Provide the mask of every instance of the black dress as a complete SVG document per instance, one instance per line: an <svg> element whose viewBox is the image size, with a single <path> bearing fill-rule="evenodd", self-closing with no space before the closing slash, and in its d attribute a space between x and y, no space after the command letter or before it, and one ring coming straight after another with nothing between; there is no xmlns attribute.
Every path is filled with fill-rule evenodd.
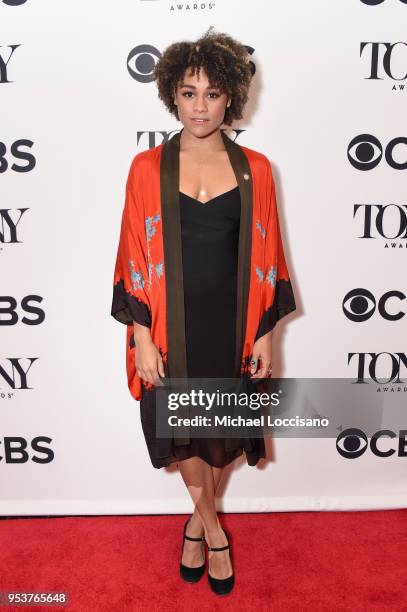
<svg viewBox="0 0 407 612"><path fill-rule="evenodd" d="M189 378L234 378L238 246L240 219L240 194L238 186L204 203L180 191L180 207L184 292L187 369ZM190 443L182 446L174 446L171 440L155 439L155 389L147 390L143 387L140 405L142 427L153 467L160 468L173 462L193 456L199 456L212 466L223 467L245 452L248 465L255 465L261 457L265 457L264 437L242 439L240 448L226 452L224 438L191 438Z"/></svg>

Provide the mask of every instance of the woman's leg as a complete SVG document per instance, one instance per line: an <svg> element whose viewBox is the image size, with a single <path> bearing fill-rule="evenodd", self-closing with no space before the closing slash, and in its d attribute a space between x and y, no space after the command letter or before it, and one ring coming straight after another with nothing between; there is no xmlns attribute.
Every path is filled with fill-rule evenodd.
<svg viewBox="0 0 407 612"><path fill-rule="evenodd" d="M204 526L198 510L197 506L195 506L194 511L191 517L188 527L188 535L191 535L193 537L198 537L204 535ZM214 466L209 466L212 470L214 486L214 495L215 495L224 469L223 467L219 468Z"/></svg>
<svg viewBox="0 0 407 612"><path fill-rule="evenodd" d="M226 545L227 541L218 519L215 506L215 491L221 477L223 468L214 468L198 457L191 457L179 462L180 472L194 503L194 527L190 524L186 534L192 537L197 537L202 534L202 527L197 521L198 515L203 527L203 531L208 546L218 547ZM209 561L209 569L212 576L220 579L228 577L233 573L228 550L215 552L209 551L208 555ZM204 560L201 553L202 547L200 542L193 542L186 540L184 546L183 563L191 567L202 565Z"/></svg>

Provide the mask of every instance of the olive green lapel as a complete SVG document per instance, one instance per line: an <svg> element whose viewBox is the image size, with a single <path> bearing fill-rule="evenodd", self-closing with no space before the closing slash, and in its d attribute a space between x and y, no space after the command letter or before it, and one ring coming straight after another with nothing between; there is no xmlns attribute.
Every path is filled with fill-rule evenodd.
<svg viewBox="0 0 407 612"><path fill-rule="evenodd" d="M247 316L250 282L252 235L252 217L253 203L252 176L250 166L247 157L240 146L229 138L221 131L227 153L238 183L241 201L241 208L238 255L237 290L236 335L235 377L240 378L241 359L243 351L247 320Z"/></svg>
<svg viewBox="0 0 407 612"><path fill-rule="evenodd" d="M162 152L160 174L161 200L164 251L164 264L166 279L167 340L170 363L171 377L176 378L187 378L184 300L182 254L179 191L179 133L164 144Z"/></svg>
<svg viewBox="0 0 407 612"><path fill-rule="evenodd" d="M163 145L160 167L161 207L164 250L164 267L166 278L166 318L168 360L167 365L169 378L187 379L187 370L184 299L179 189L179 158L181 130ZM240 378L241 358L245 336L250 282L252 223L252 176L248 160L241 147L221 132L224 144L239 187L241 202L241 209L238 257L235 374L236 378ZM183 438L176 438L176 444L185 444L189 442L188 428L182 430ZM187 417L188 410L184 413Z"/></svg>
<svg viewBox="0 0 407 612"><path fill-rule="evenodd" d="M187 379L187 368L183 276L181 230L179 193L179 142L180 134L178 133L163 145L160 166L161 209L164 253L164 264L166 292L166 317L167 347L168 353L167 366L170 388L175 389L178 383L174 384L173 379ZM177 427L174 433L174 441L176 445L188 444L190 440L188 427ZM189 418L188 406L180 406L177 416L183 418Z"/></svg>

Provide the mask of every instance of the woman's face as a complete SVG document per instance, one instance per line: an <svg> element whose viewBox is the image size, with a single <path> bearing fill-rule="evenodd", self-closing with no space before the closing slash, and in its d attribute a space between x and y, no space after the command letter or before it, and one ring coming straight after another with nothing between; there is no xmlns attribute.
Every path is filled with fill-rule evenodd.
<svg viewBox="0 0 407 612"><path fill-rule="evenodd" d="M226 106L230 102L226 93L221 93L219 89L215 88L210 88L207 76L202 67L198 76L196 72L192 77L191 69L187 69L176 90L174 100L178 108L179 119L186 129L198 137L204 136L218 128L222 125L224 118Z"/></svg>

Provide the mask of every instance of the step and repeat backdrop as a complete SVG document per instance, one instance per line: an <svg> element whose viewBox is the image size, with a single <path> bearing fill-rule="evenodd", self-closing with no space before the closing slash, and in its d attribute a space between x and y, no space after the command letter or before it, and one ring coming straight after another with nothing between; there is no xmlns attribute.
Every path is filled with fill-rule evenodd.
<svg viewBox="0 0 407 612"><path fill-rule="evenodd" d="M0 515L178 513L191 511L192 504L176 466L158 471L150 463L140 423L139 404L128 393L125 364L125 327L110 316L113 275L128 170L135 155L168 139L183 126L164 109L151 76L156 60L170 42L197 39L210 25L240 40L250 52L254 76L244 118L226 131L238 143L265 153L273 165L282 235L298 308L273 330L274 376L292 379L344 379L346 393L331 383L336 406L348 415L332 436L267 437L268 458L256 467L248 467L243 456L227 468L217 508L224 511L350 510L406 507L407 427L406 261L407 253L407 45L405 0L273 1L217 0L213 2L173 2L169 0L71 1L0 0ZM359 403L362 388L384 408L368 432Z"/></svg>

